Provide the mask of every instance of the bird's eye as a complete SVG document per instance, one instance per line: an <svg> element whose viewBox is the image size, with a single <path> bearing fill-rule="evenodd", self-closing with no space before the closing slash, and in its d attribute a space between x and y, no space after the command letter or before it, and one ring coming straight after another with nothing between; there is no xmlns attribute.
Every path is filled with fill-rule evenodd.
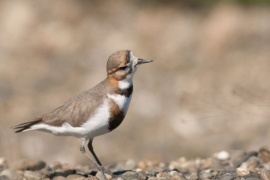
<svg viewBox="0 0 270 180"><path fill-rule="evenodd" d="M124 66L122 67L117 68L120 70L124 70L123 71L128 69L128 66Z"/></svg>

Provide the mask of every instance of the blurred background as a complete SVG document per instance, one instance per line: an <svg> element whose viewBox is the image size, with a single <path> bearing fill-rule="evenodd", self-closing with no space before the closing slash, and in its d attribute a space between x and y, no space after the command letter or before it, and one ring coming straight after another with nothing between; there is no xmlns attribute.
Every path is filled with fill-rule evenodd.
<svg viewBox="0 0 270 180"><path fill-rule="evenodd" d="M97 153L104 164L131 159L139 160L143 159L165 161L176 159L182 156L191 158L204 157L221 150L249 149L257 149L262 146L269 145L270 137L270 80L270 17L269 0L209 1L194 0L186 1L166 1L162 0L136 1L94 1L50 0L44 1L26 0L22 1L2 0L0 4L0 156L12 161L25 158L41 159L47 162L60 161L64 163L87 164L88 162L79 150L79 140L71 137L58 137L40 132L29 132L15 135L11 127L19 123L31 120L56 108L72 96L97 84L106 77L106 61L111 54L120 49L131 49L136 56L155 60L154 63L142 66L138 69L134 81L134 94L128 114L121 126L111 133L95 138L94 145Z"/></svg>

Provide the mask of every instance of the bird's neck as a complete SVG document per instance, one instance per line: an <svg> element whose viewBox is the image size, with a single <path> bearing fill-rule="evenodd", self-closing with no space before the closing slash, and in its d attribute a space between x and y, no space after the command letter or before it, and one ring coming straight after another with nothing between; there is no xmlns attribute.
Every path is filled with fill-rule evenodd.
<svg viewBox="0 0 270 180"><path fill-rule="evenodd" d="M121 80L117 80L116 78L112 77L107 77L107 81L113 86L123 90L126 89L127 89L133 85L133 81L132 76L127 76L126 78Z"/></svg>

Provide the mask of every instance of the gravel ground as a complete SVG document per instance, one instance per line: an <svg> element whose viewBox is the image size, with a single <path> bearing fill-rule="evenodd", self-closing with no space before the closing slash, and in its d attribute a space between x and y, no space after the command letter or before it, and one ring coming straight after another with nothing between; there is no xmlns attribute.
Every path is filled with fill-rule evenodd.
<svg viewBox="0 0 270 180"><path fill-rule="evenodd" d="M165 179L182 180L209 179L236 180L257 180L261 179L266 180L270 180L270 148L264 147L256 151L235 151L230 153L225 151L219 152L210 157L203 159L186 160L185 156L167 163L150 161L142 161L136 162L132 160L112 164L104 167L109 172L106 173L107 179L124 180L131 180L136 179L147 180L167 180ZM2 157L0 160L0 180L6 180L10 179L19 180L23 179L30 180L48 179L59 180L88 180L103 179L102 174L93 167L67 164L62 164L58 162L47 164L43 161L39 160L22 160L10 164Z"/></svg>

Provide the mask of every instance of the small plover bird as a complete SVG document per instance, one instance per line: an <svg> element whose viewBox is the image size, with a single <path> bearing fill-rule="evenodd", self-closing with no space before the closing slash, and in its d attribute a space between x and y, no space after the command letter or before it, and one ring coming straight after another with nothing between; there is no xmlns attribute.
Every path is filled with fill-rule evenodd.
<svg viewBox="0 0 270 180"><path fill-rule="evenodd" d="M152 60L147 60L135 57L131 50L120 50L110 56L107 62L107 78L91 89L85 91L70 99L60 106L49 113L42 116L34 120L20 124L14 127L16 133L33 130L37 130L51 133L55 135L73 136L81 139L80 151L88 157L98 168L104 174L104 169L100 161L94 151L92 144L94 137L110 132L119 126L122 122L127 112L131 100L133 89L133 77L139 65L152 62ZM86 152L85 147L86 143L88 148L95 160L95 162Z"/></svg>

